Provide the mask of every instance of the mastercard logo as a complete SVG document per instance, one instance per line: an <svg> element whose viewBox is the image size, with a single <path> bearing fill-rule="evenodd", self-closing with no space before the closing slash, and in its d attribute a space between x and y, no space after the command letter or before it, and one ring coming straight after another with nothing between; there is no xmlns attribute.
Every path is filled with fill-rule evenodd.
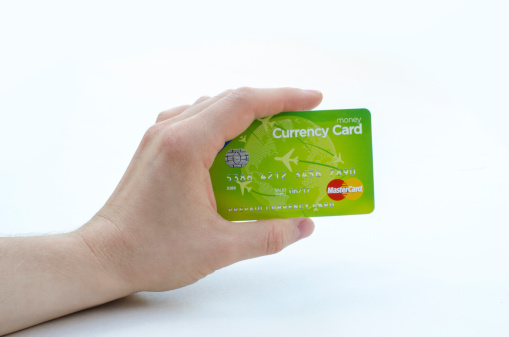
<svg viewBox="0 0 509 337"><path fill-rule="evenodd" d="M350 178L345 180L339 179L335 179L330 182L327 186L327 193L330 198L337 201L345 199L354 200L358 199L362 195L363 191L363 186L362 182L358 179L354 178Z"/></svg>

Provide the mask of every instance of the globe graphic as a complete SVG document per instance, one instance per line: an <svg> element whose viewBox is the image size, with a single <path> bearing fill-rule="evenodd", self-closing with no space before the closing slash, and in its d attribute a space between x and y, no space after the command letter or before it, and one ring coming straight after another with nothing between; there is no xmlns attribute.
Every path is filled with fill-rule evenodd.
<svg viewBox="0 0 509 337"><path fill-rule="evenodd" d="M252 187L251 195L262 204L274 206L296 203L309 203L307 214L312 208L313 203L320 202L326 195L326 187L330 179L330 169L337 167L334 157L337 153L333 143L329 137L330 131L326 138L321 137L297 138L281 138L275 139L272 134L273 128L280 128L284 130L297 129L315 129L320 127L306 118L294 116L290 118L274 116L270 120L269 128L263 124L258 126L247 138L244 148L249 154L249 164L242 168L241 172L247 176L251 175L253 179L249 186ZM299 157L297 163L290 162L291 170L281 161L274 158L282 157L293 149L295 149L291 155L291 158ZM313 177L308 173L311 169L313 173ZM269 174L272 174L272 179L268 180ZM303 171L307 177L303 178ZM320 177L315 176L318 171ZM261 179L262 175L267 179ZM294 193L290 193L292 189Z"/></svg>

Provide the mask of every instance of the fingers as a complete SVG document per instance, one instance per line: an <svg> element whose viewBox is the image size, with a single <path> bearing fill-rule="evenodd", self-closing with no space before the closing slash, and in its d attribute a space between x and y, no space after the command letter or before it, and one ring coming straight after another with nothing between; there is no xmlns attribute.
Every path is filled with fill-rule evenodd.
<svg viewBox="0 0 509 337"><path fill-rule="evenodd" d="M214 97L204 96L200 97L197 101L182 113L172 119L172 122L177 122L191 117L197 114L215 103L223 98L233 90L228 90Z"/></svg>
<svg viewBox="0 0 509 337"><path fill-rule="evenodd" d="M236 241L237 252L236 256L238 260L242 260L272 254L277 253L289 245L303 238L310 236L314 229L314 224L312 220L308 218L298 218L296 219L284 219L262 220L235 224L231 229L235 232L233 236Z"/></svg>
<svg viewBox="0 0 509 337"><path fill-rule="evenodd" d="M190 107L190 105L183 105L161 112L158 116L156 122L157 123L167 120L176 116L180 114L184 111Z"/></svg>
<svg viewBox="0 0 509 337"><path fill-rule="evenodd" d="M198 99L191 105L184 105L161 112L157 118L156 123L157 123L171 119L175 122L189 117L197 113L211 104L216 100L206 103L204 103L212 98L209 96L203 96Z"/></svg>
<svg viewBox="0 0 509 337"><path fill-rule="evenodd" d="M208 141L213 140L215 146L219 150L225 142L232 139L242 132L256 119L265 117L286 111L309 110L317 106L322 101L322 95L319 91L304 90L292 88L264 89L241 88L223 93L223 97L217 100L207 108L203 109L195 117L200 118L202 123L207 126L205 131L205 135L201 135L203 139Z"/></svg>
<svg viewBox="0 0 509 337"><path fill-rule="evenodd" d="M203 96L198 99L190 106L184 111L180 114L176 116L172 119L173 122L177 122L181 120L183 120L195 114L200 111L209 104L204 103L210 100L210 96Z"/></svg>

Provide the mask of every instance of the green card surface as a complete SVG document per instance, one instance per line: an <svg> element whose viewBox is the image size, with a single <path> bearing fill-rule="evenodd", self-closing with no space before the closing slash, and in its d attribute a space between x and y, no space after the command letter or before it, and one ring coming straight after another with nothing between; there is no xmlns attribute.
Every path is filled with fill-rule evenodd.
<svg viewBox="0 0 509 337"><path fill-rule="evenodd" d="M349 109L347 110L333 110L288 112L256 120L240 135L226 144L218 154L210 170L211 179L216 200L218 213L227 220L251 220L262 219L328 216L371 213L374 209L374 192L371 123L371 115L367 109Z"/></svg>

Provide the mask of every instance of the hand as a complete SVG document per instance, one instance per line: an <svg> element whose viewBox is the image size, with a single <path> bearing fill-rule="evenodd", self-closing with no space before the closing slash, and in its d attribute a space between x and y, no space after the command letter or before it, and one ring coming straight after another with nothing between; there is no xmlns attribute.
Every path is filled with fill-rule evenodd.
<svg viewBox="0 0 509 337"><path fill-rule="evenodd" d="M84 226L72 233L31 237L0 238L0 331L1 335L144 290L157 291L169 290L190 284L220 268L244 259L278 252L288 245L311 234L315 225L310 219L285 219L238 223L232 223L221 218L217 213L209 172L214 159L224 143L244 131L254 119L285 111L310 109L318 105L322 97L319 92L294 89L256 89L243 88L225 92L213 98L203 97L190 106L182 106L161 113L156 123L147 131L124 176L105 206Z"/></svg>
<svg viewBox="0 0 509 337"><path fill-rule="evenodd" d="M112 272L134 292L145 290L152 291L161 291L173 289L193 283L216 270L241 260L278 252L290 244L310 235L315 227L311 219L284 219L237 223L227 221L217 214L209 171L216 155L227 141L242 133L254 120L284 111L309 110L318 105L323 97L319 92L288 88L274 89L261 89L241 88L236 90L229 90L214 97L202 97L193 104L171 109L160 114L155 125L149 128L117 188L104 206L89 223L75 232L81 237L104 267Z"/></svg>

